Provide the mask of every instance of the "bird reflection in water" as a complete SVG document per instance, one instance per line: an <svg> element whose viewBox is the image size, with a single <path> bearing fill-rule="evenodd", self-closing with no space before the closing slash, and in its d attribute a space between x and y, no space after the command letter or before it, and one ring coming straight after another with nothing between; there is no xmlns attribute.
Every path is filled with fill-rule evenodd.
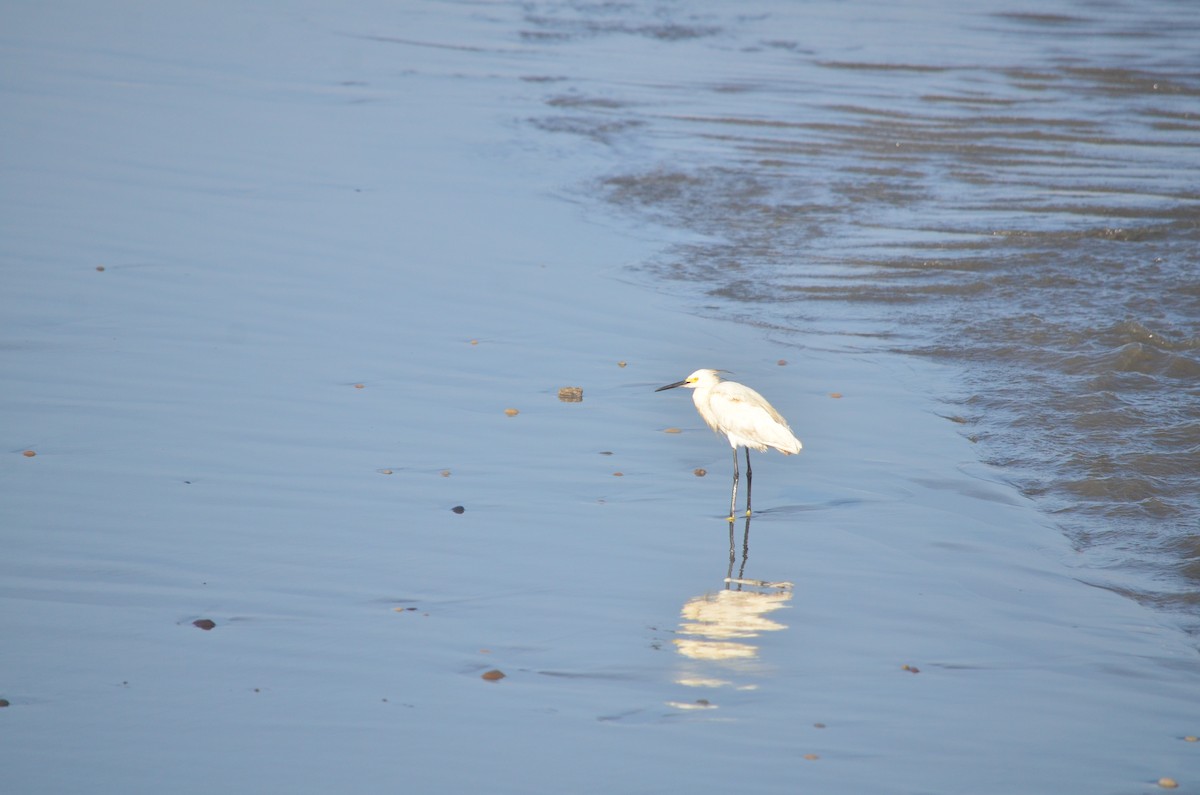
<svg viewBox="0 0 1200 795"><path fill-rule="evenodd" d="M729 559L722 589L690 598L681 609L682 620L673 644L687 663L676 677L676 683L690 687L755 689L758 685L744 680L745 675L762 670L752 663L758 659L759 649L754 640L763 633L787 629L771 615L788 606L793 594L792 583L747 579L744 574L749 554L749 533L750 517L745 518L741 564L736 577L733 572L736 558L732 526ZM681 709L712 709L716 706L707 698L689 702L668 702L670 706Z"/></svg>

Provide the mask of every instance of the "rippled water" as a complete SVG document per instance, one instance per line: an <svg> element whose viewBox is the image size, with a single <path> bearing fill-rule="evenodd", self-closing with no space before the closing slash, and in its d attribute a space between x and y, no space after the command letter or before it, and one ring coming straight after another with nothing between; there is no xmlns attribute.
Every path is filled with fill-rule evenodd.
<svg viewBox="0 0 1200 795"><path fill-rule="evenodd" d="M617 208L694 235L664 251L652 272L695 294L705 310L778 329L796 344L828 346L846 334L848 351L879 346L954 364L961 372L961 392L937 396L990 461L1053 516L1079 548L1083 578L1173 608L1195 609L1200 571L1200 218L1200 65L1195 57L1200 18L1188 2L1090 4L1059 0L1028 14L1001 10L1001 4L702 4L637 8L622 4L543 4L528 13L526 39L576 49L579 71L547 87L547 114L533 121L541 128L586 136L619 152L622 165L601 182L599 192ZM620 51L623 65L593 65Z"/></svg>
<svg viewBox="0 0 1200 795"><path fill-rule="evenodd" d="M1199 779L1196 644L1171 616L1074 578L1182 605L1193 502L1186 459L1195 450L1194 241L1189 5L1045 5L1040 17L990 13L942 2L431 2L108 4L71 1L14 8L0 37L3 311L0 604L0 767L11 792L335 792L675 792L1144 792L1171 776L1184 792ZM734 560L727 555L727 456L682 395L653 388L708 365L736 368L793 419L806 451L756 460L755 519L740 522ZM996 471L1018 482L1080 542L1077 556ZM562 386L583 387L579 404L556 399Z"/></svg>

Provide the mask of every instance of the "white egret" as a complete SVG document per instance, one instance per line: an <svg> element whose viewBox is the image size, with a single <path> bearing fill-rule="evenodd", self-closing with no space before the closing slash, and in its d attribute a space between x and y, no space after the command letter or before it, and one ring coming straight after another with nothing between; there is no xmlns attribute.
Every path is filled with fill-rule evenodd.
<svg viewBox="0 0 1200 795"><path fill-rule="evenodd" d="M683 380L658 388L655 392L680 387L693 389L693 401L701 417L713 431L725 435L733 449L734 475L729 520L734 522L737 490L739 478L737 448L746 447L747 485L747 517L752 512L750 504L752 477L749 455L751 447L761 453L771 447L786 455L800 453L802 445L792 432L787 422L765 398L754 390L740 383L722 380L715 369L699 369Z"/></svg>

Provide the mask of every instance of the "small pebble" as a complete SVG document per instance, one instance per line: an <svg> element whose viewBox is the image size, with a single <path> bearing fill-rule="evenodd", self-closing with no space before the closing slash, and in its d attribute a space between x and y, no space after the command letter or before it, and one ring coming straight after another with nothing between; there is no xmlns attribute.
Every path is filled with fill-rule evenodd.
<svg viewBox="0 0 1200 795"><path fill-rule="evenodd" d="M357 389L361 389L365 388L365 385L361 383L357 383L352 386Z"/></svg>
<svg viewBox="0 0 1200 795"><path fill-rule="evenodd" d="M389 475L393 474L393 470L389 469L383 469L379 470L380 473L385 475Z"/></svg>
<svg viewBox="0 0 1200 795"><path fill-rule="evenodd" d="M625 361L620 361L617 363L619 368L623 368L627 366L627 362Z"/></svg>
<svg viewBox="0 0 1200 795"><path fill-rule="evenodd" d="M196 627L206 631L212 630L216 626L215 622L209 619L199 619L192 622Z"/></svg>
<svg viewBox="0 0 1200 795"><path fill-rule="evenodd" d="M478 341L477 339L473 339L468 342L472 345L478 345Z"/></svg>
<svg viewBox="0 0 1200 795"><path fill-rule="evenodd" d="M707 473L706 469L700 468L694 469L694 475L698 477L704 477Z"/></svg>
<svg viewBox="0 0 1200 795"><path fill-rule="evenodd" d="M583 398L583 391L582 387L572 387L561 387L558 391L558 399L563 402L582 402Z"/></svg>
<svg viewBox="0 0 1200 795"><path fill-rule="evenodd" d="M462 514L465 512L465 508L461 505L459 505L452 508L452 511L457 514Z"/></svg>
<svg viewBox="0 0 1200 795"><path fill-rule="evenodd" d="M10 702L6 699L4 699L0 698L0 708L6 707L10 706Z"/></svg>
<svg viewBox="0 0 1200 795"><path fill-rule="evenodd" d="M104 272L105 270L105 266L101 265L100 266L96 266L96 271L100 272Z"/></svg>
<svg viewBox="0 0 1200 795"><path fill-rule="evenodd" d="M920 672L917 667L908 665L909 664L904 664L901 669L911 673L916 674Z"/></svg>
<svg viewBox="0 0 1200 795"><path fill-rule="evenodd" d="M441 476L445 478L451 476L451 471L449 470L442 470L440 473Z"/></svg>
<svg viewBox="0 0 1200 795"><path fill-rule="evenodd" d="M504 412L507 416L511 417L515 416L519 414L519 410L514 408L507 408Z"/></svg>
<svg viewBox="0 0 1200 795"><path fill-rule="evenodd" d="M664 430L665 433L673 433L677 434L682 432L679 428L672 427Z"/></svg>
<svg viewBox="0 0 1200 795"><path fill-rule="evenodd" d="M613 475L615 477L623 477L623 473L618 471L619 472L614 472Z"/></svg>
<svg viewBox="0 0 1200 795"><path fill-rule="evenodd" d="M501 671L497 669L492 669L481 675L481 678L488 681L497 681L506 677L506 675Z"/></svg>
<svg viewBox="0 0 1200 795"><path fill-rule="evenodd" d="M35 451L31 450L26 450L21 454L26 457L34 457L37 455Z"/></svg>
<svg viewBox="0 0 1200 795"><path fill-rule="evenodd" d="M810 753L804 755L803 758L811 761L820 759L819 755Z"/></svg>
<svg viewBox="0 0 1200 795"><path fill-rule="evenodd" d="M843 397L842 393L838 392L833 392L829 394L829 398L830 397L834 399L839 399Z"/></svg>
<svg viewBox="0 0 1200 795"><path fill-rule="evenodd" d="M1177 781L1169 777L1163 777L1158 780L1157 784L1162 788L1169 789L1174 789L1179 787Z"/></svg>
<svg viewBox="0 0 1200 795"><path fill-rule="evenodd" d="M786 366L788 363L786 359L780 359L776 362L778 366Z"/></svg>
<svg viewBox="0 0 1200 795"><path fill-rule="evenodd" d="M1200 741L1200 737L1189 735L1182 738L1187 742L1196 742Z"/></svg>

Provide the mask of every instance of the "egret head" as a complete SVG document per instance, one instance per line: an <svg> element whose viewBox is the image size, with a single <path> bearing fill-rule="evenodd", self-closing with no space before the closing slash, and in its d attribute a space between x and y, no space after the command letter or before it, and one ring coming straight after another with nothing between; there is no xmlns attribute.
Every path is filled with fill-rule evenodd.
<svg viewBox="0 0 1200 795"><path fill-rule="evenodd" d="M660 391L680 387L692 389L699 387L714 385L720 381L719 371L714 369L701 369L694 372L683 380L663 386L654 391Z"/></svg>

